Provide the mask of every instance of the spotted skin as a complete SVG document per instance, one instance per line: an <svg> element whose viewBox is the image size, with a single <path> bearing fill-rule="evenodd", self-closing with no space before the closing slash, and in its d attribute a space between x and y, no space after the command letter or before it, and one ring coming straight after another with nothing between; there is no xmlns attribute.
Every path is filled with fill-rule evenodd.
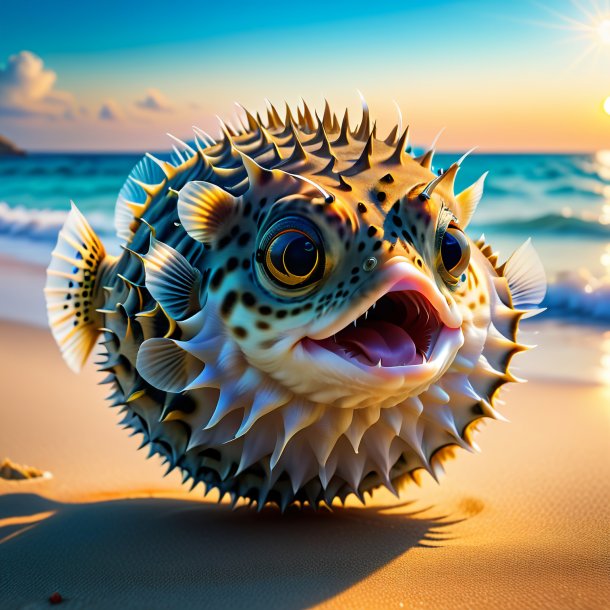
<svg viewBox="0 0 610 610"><path fill-rule="evenodd" d="M394 491L423 469L438 477L441 463L456 446L471 449L473 429L482 418L499 416L492 405L500 387L515 378L507 371L512 356L523 349L516 337L523 291L512 263L501 266L487 244L468 240L471 257L457 279L442 271L441 249L447 225L463 231L482 191L454 195L453 182L459 163L436 175L432 170L432 152L414 159L409 153L408 131L396 126L385 140L378 137L365 107L360 125L352 129L346 114L340 123L327 105L320 120L306 106L295 115L288 107L284 120L272 105L265 122L246 112L246 127L238 131L224 125L219 142L198 131L193 148L183 143L169 162L148 157L138 164L118 197L116 221L118 234L125 239L124 253L116 259L106 256L102 245L74 211L75 231L89 235L80 248L96 248L90 264L70 275L63 268L61 235L52 268L57 278L47 295L51 325L68 362L78 369L101 331L104 350L99 365L113 389L110 399L122 414L122 425L143 435L143 444L183 472L184 478L259 505L305 503L315 506L354 494L360 498L382 484ZM416 354L422 366L370 366L349 352L333 352L325 341L346 335L355 321L365 325L372 312L404 277L410 315L425 336ZM269 271L268 244L277 227L296 223L318 237L316 282L294 288L278 285ZM60 332L55 311L55 293L65 299L85 297L71 320L93 321L78 350ZM62 290L68 276L84 282L78 293Z"/></svg>

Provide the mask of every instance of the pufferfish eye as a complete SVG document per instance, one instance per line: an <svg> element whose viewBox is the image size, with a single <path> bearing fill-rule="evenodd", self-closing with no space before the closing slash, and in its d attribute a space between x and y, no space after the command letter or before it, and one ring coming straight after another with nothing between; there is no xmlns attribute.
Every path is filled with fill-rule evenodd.
<svg viewBox="0 0 610 610"><path fill-rule="evenodd" d="M450 278L455 283L468 266L470 259L470 247L466 236L462 230L454 226L449 226L446 230L441 241L440 252L441 261L443 269L450 277Z"/></svg>
<svg viewBox="0 0 610 610"><path fill-rule="evenodd" d="M302 288L311 286L321 279L325 266L325 255L322 240L317 230L312 223L302 218L294 217L288 217L274 224L265 234L261 242L258 257L269 279L282 288Z"/></svg>

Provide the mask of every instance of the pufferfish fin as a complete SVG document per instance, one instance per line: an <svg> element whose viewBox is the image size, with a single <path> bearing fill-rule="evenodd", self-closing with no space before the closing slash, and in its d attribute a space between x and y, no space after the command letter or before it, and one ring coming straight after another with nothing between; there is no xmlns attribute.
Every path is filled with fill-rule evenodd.
<svg viewBox="0 0 610 610"><path fill-rule="evenodd" d="M216 238L220 229L225 222L236 210L236 199L228 192L214 184L202 181L191 181L180 190L177 208L180 221L187 232L193 239L206 244L212 243Z"/></svg>
<svg viewBox="0 0 610 610"><path fill-rule="evenodd" d="M201 273L190 264L185 257L173 248L151 237L151 244L148 252L143 258L145 269L145 284L147 289L170 317L178 321L188 317L201 309L199 295L201 284Z"/></svg>
<svg viewBox="0 0 610 610"><path fill-rule="evenodd" d="M546 277L543 265L532 243L530 238L516 250L498 271L506 278L510 291L513 306L527 308L526 306L538 305L543 299L546 293Z"/></svg>
<svg viewBox="0 0 610 610"><path fill-rule="evenodd" d="M456 215L461 228L466 228L469 224L483 195L484 185L488 172L486 172L472 184L461 192L456 196L457 208Z"/></svg>
<svg viewBox="0 0 610 610"><path fill-rule="evenodd" d="M139 225L137 222L148 208L153 200L162 192L167 182L167 177L161 166L147 156L139 161L132 170L123 186L119 192L115 208L114 222L117 236L126 242L130 242L132 237Z"/></svg>
<svg viewBox="0 0 610 610"><path fill-rule="evenodd" d="M174 340L166 338L151 338L142 343L137 354L136 367L142 378L155 387L163 391L175 393L180 393L203 371L205 364L185 350Z"/></svg>
<svg viewBox="0 0 610 610"><path fill-rule="evenodd" d="M82 367L97 340L102 323L101 316L95 309L100 306L99 276L115 259L106 255L103 244L73 202L72 207L62 228L48 268L46 284L44 289L49 323L53 335L67 364L73 371L78 372Z"/></svg>

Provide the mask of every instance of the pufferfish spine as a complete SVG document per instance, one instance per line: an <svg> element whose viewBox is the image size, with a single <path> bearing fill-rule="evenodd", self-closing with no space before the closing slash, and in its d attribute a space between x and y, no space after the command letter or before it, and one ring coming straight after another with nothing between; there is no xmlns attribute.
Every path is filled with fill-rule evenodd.
<svg viewBox="0 0 610 610"><path fill-rule="evenodd" d="M69 366L77 372L102 334L103 356L98 364L113 388L110 400L121 412L123 426L143 435L143 444L194 483L259 505L328 504L384 486L394 492L423 469L437 478L443 461L455 446L473 450L472 432L482 418L502 418L493 405L500 386L515 380L508 367L514 354L526 348L517 341L518 322L542 300L545 290L544 270L529 241L502 265L484 239L474 242L464 233L482 197L485 175L461 193L454 195L454 180L464 157L437 175L432 170L434 149L413 158L405 130L399 122L385 139L380 139L365 104L361 123L353 130L346 110L341 122L326 103L322 119L306 105L295 114L287 106L284 120L271 104L265 120L246 111L242 128L222 124L219 142L196 128L193 147L178 140L169 162L147 155L136 166L118 195L114 225L124 244L122 255L112 258L74 205L59 236L48 272L46 295L50 327Z"/></svg>

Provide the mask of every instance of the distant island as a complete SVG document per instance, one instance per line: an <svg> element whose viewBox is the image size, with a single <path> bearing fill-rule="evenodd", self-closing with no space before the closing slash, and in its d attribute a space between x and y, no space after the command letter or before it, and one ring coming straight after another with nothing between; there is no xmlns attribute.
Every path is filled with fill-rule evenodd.
<svg viewBox="0 0 610 610"><path fill-rule="evenodd" d="M0 135L0 156L21 156L25 155L25 151L19 148L12 142L7 138Z"/></svg>

